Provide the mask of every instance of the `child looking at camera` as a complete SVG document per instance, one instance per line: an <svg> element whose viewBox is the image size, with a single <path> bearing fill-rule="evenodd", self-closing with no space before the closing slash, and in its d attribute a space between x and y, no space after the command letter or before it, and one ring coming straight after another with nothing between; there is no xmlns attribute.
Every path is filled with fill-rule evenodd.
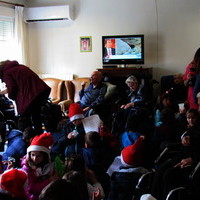
<svg viewBox="0 0 200 200"><path fill-rule="evenodd" d="M40 194L43 188L47 185L53 180L57 179L58 177L54 169L53 164L51 161L50 155L50 151L49 147L52 146L53 142L53 138L51 134L52 133L44 133L42 134L34 137L32 141L30 146L27 149L27 155L23 157L22 164L22 168L28 175L28 185L26 189L27 197L28 195L28 200L38 200Z"/></svg>

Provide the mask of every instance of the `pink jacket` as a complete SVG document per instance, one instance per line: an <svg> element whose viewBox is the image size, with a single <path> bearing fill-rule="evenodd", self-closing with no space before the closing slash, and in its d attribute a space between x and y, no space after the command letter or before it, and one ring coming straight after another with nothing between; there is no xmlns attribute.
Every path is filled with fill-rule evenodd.
<svg viewBox="0 0 200 200"><path fill-rule="evenodd" d="M39 168L32 167L27 164L26 160L26 156L24 156L21 163L23 171L27 172L28 176L28 184L25 190L26 190L26 193L28 200L38 200L39 198L39 196L43 188L48 185L51 181L49 179L50 175L51 177L53 173L53 163L50 163L46 165L43 169Z"/></svg>

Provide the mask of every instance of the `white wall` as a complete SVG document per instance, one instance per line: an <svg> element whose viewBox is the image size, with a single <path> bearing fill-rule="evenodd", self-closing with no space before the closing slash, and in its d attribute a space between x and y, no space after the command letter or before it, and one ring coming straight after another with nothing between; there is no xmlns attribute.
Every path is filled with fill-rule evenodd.
<svg viewBox="0 0 200 200"><path fill-rule="evenodd" d="M72 22L57 22L30 24L28 25L29 39L30 66L38 73L72 73L80 77L87 76L94 70L102 67L101 54L102 47L101 40L102 35L140 34L145 34L145 62L144 67L153 67L154 77L159 80L161 75L165 75L177 73L184 73L184 68L191 60L196 50L199 46L200 24L200 1L198 0L114 0L51 0L51 4L48 0L28 0L28 6L40 6L62 4L66 3L72 5L75 11L75 20ZM80 52L80 36L92 36L92 52Z"/></svg>

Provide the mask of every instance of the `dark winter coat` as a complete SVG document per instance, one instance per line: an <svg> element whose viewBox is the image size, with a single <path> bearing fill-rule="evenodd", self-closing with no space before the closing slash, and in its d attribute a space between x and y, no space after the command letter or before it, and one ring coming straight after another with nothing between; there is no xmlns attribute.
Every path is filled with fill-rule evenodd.
<svg viewBox="0 0 200 200"><path fill-rule="evenodd" d="M23 65L21 65L16 61L9 61L2 69L2 79L6 84L6 86L8 90L8 97L16 101L18 113L23 114L37 97L41 95L42 97L44 94L44 98L47 99L50 93L50 88L45 82L41 80L37 74L35 73L29 68Z"/></svg>
<svg viewBox="0 0 200 200"><path fill-rule="evenodd" d="M130 171L123 170L125 171L123 172L114 172L111 177L110 190L107 200L132 200L133 196L135 192L135 187L141 175L140 173L136 173L131 171L131 168Z"/></svg>

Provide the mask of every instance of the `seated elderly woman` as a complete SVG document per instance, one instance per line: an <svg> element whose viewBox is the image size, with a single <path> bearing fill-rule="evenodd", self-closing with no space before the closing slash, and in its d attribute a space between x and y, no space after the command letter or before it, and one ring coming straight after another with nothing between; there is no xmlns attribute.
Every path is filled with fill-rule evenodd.
<svg viewBox="0 0 200 200"><path fill-rule="evenodd" d="M123 109L133 108L131 109L134 110L144 105L146 96L144 84L144 79L139 80L141 79L135 77L135 76L132 75L128 77L125 82L129 88L129 90L127 92L127 98L128 102L120 107Z"/></svg>
<svg viewBox="0 0 200 200"><path fill-rule="evenodd" d="M144 81L144 79L140 79L135 76L132 75L128 77L125 82L127 85L129 89L128 89L125 97L123 97L123 102L124 102L120 107L120 109L116 114L114 121L115 121L113 124L117 125L117 129L116 126L114 129L119 131L122 132L124 131L126 125L127 119L133 115L137 114L140 109L145 107L145 102L148 100L147 95L148 97ZM119 127L122 127L123 130L120 130Z"/></svg>

